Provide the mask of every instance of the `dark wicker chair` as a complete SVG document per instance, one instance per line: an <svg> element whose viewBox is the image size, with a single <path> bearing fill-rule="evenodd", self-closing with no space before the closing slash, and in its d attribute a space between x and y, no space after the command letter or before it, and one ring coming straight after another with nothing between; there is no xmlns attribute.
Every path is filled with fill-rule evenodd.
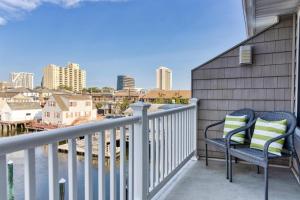
<svg viewBox="0 0 300 200"><path fill-rule="evenodd" d="M205 136L205 150L206 164L207 167L208 163L208 157L207 146L208 144L213 145L217 148L225 153L226 167L226 176L227 180L229 177L228 158L228 150L226 140L226 138L208 138L207 133L208 129L215 126L223 124L225 121L225 117L224 119L220 121L210 125L206 127L204 134ZM247 138L251 138L250 133L250 131L247 131L251 125L250 125L254 120L254 111L250 109L241 109L230 113L230 115L237 116L241 116L246 115L247 117L247 121L246 126L235 130L228 133L227 136L231 136L238 132L246 130L246 140ZM230 145L234 146L241 145L235 142L231 142Z"/></svg>
<svg viewBox="0 0 300 200"><path fill-rule="evenodd" d="M232 161L231 156L235 157L264 168L265 184L265 200L268 200L268 169L269 161L275 159L285 157L290 157L295 155L295 149L293 143L293 134L295 130L296 126L296 120L295 116L291 113L287 112L266 112L262 113L257 113L256 116L262 119L270 121L275 121L280 120L287 119L287 130L285 134L269 140L264 146L264 151L249 148L249 147L239 147L234 148L230 147L228 152L229 160L229 170L230 182L232 182ZM282 153L282 157L271 153L268 153L268 149L271 143L283 138L285 138L285 141ZM227 139L227 145L231 145L230 136ZM255 123L251 124L254 125ZM251 128L248 129L251 130Z"/></svg>

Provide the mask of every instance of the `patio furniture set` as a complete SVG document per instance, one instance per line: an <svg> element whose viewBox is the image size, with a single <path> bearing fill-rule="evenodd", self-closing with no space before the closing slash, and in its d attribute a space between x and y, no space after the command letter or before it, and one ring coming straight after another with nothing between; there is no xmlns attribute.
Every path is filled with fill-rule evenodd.
<svg viewBox="0 0 300 200"><path fill-rule="evenodd" d="M264 168L265 190L265 200L268 200L268 185L269 165L271 160L273 160L285 157L293 157L299 162L296 152L293 137L296 126L296 118L292 113L286 112L256 112L250 109L242 109L233 112L225 117L224 119L206 127L205 132L205 151L206 165L208 165L208 151L207 146L212 145L225 153L226 167L226 177L231 183L233 174L232 159L234 156L236 163L238 158L240 159L257 166L257 173L259 173L259 167ZM208 138L208 131L210 128L224 123L224 133L222 138Z"/></svg>

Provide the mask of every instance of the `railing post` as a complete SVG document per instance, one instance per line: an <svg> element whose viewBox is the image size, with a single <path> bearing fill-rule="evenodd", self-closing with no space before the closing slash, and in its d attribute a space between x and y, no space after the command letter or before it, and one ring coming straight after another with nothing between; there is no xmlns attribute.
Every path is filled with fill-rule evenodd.
<svg viewBox="0 0 300 200"><path fill-rule="evenodd" d="M196 106L194 107L193 112L192 119L193 121L192 126L193 124L192 131L194 132L192 132L194 140L194 145L193 143L194 149L194 155L193 160L199 160L198 147L198 133L197 135L198 129L198 99L196 98L192 98L190 101L191 104Z"/></svg>
<svg viewBox="0 0 300 200"><path fill-rule="evenodd" d="M150 106L149 104L145 104L142 102L137 102L130 106L133 110L133 116L141 116L141 122L134 124L134 131L135 133L133 142L134 150L134 176L133 180L134 190L134 200L145 200L147 199L149 183L149 155L148 150L149 152L149 146L148 119L147 110Z"/></svg>

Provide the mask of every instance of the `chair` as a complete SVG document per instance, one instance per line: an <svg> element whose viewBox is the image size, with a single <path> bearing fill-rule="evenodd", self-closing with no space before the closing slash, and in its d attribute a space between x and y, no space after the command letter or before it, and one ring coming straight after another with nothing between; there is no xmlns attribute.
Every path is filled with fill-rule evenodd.
<svg viewBox="0 0 300 200"><path fill-rule="evenodd" d="M267 112L263 113L258 113L255 115L264 120L271 121L276 121L286 119L287 121L287 129L286 133L275 138L269 140L265 143L263 151L249 148L250 147L243 147L229 148L228 152L229 160L229 170L230 182L232 182L232 161L231 157L233 156L235 157L264 168L265 186L265 200L268 200L268 169L269 161L275 159L286 157L292 157L295 153L295 149L293 145L293 134L296 127L296 120L295 116L291 113L287 112ZM281 156L273 154L268 152L268 149L271 143L283 138L285 138L285 142L283 148L282 154ZM231 145L230 136L227 139L227 145Z"/></svg>
<svg viewBox="0 0 300 200"><path fill-rule="evenodd" d="M208 154L207 145L209 144L214 146L225 153L226 167L226 176L227 180L229 178L228 161L228 150L226 140L226 138L208 138L207 133L208 129L215 126L223 124L225 121L225 117L224 119L220 121L210 125L206 127L205 132L205 152L206 162L206 166L208 166ZM254 111L250 109L241 109L230 113L230 115L237 116L241 116L246 115L247 117L247 122L245 127L242 127L238 129L236 129L228 133L227 136L228 137L245 130L248 130L251 125L251 121L252 123L254 119ZM230 145L231 145L235 147L236 146L241 144L235 142L231 142ZM245 131L247 132L246 137L247 138L245 139L250 138L249 132L250 134L250 131Z"/></svg>

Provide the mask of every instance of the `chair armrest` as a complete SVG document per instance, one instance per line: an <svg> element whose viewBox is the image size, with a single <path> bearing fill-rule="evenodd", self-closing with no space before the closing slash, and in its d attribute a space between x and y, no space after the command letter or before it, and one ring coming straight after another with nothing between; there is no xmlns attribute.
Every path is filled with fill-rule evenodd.
<svg viewBox="0 0 300 200"><path fill-rule="evenodd" d="M228 147L231 145L231 138L236 134L242 131L245 131L249 129L255 124L256 120L254 120L252 121L245 126L239 128L231 131L226 135L226 143Z"/></svg>
<svg viewBox="0 0 300 200"><path fill-rule="evenodd" d="M225 119L222 120L217 122L209 125L207 126L204 133L205 133L205 138L207 138L207 133L208 129L214 126L220 125L221 124L225 122Z"/></svg>
<svg viewBox="0 0 300 200"><path fill-rule="evenodd" d="M268 151L269 147L271 144L272 143L279 140L283 138L286 138L293 134L294 130L290 130L290 131L284 134L277 137L271 139L266 142L264 146L264 152L263 150L264 154L264 158L267 159L268 159Z"/></svg>

